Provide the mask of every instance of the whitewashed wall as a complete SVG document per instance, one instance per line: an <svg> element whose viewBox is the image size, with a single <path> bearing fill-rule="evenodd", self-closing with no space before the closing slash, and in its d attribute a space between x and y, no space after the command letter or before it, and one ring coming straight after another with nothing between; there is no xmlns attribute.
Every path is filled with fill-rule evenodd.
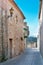
<svg viewBox="0 0 43 65"><path fill-rule="evenodd" d="M43 1L42 3L42 7L41 11L40 22L39 20L40 24L40 51L43 58L43 17L42 19L43 13Z"/></svg>

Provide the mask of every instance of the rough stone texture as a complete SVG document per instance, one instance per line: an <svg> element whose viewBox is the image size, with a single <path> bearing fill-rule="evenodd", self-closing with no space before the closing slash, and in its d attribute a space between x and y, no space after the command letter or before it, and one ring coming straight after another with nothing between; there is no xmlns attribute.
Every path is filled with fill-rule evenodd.
<svg viewBox="0 0 43 65"><path fill-rule="evenodd" d="M1 15L0 20L0 54L1 56L3 51L3 55L4 54L6 58L10 58L11 57L9 56L14 57L20 54L24 51L25 47L25 44L24 33L23 29L24 25L24 17L20 10L19 9L15 4L13 1L14 0L0 0L0 7L1 9L0 14L1 12L0 17ZM13 8L14 9L13 14L12 18L10 14L10 9ZM10 3L10 1L11 1L11 2ZM9 17L8 18L8 16L9 16ZM26 33L27 33L27 32L26 31ZM11 40L12 40L12 41L11 42ZM3 48L2 49L2 47L3 47Z"/></svg>
<svg viewBox="0 0 43 65"><path fill-rule="evenodd" d="M1 57L2 47L1 42L2 44L1 40L2 42L1 36L2 38L1 27L1 17L0 18L0 55ZM0 7L0 11L1 12L1 9ZM1 13L0 13L0 17L1 15Z"/></svg>
<svg viewBox="0 0 43 65"><path fill-rule="evenodd" d="M3 0L5 1L1 0L0 1L1 7L0 8L2 9L1 12L0 12L2 17L0 19L0 31L1 29L0 34L0 55L3 55L1 54L2 50L3 50L4 55L9 58L10 58L10 40L8 39L12 39L12 51L11 54L12 52L12 57L13 57L19 54L24 51L25 45L24 36L23 31L24 21L23 23L24 18L18 9L15 5L13 7L12 2L11 4L9 0ZM11 17L9 12L11 11L9 11L11 8L12 6L14 10L13 12L13 16ZM10 16L9 18L7 17ZM21 39L22 36L22 41ZM3 45L3 49L2 48Z"/></svg>
<svg viewBox="0 0 43 65"><path fill-rule="evenodd" d="M8 49L8 37L7 37L8 35L7 35L7 18L6 17L7 16L7 13L5 9L5 7L6 7L7 10L7 7L6 7L7 5L6 5L6 2L5 2L6 0L3 1L3 0L0 0L0 56L2 56L3 53L5 55L6 58L8 54L8 50L7 49ZM5 6L5 7L4 7Z"/></svg>
<svg viewBox="0 0 43 65"><path fill-rule="evenodd" d="M12 57L13 57L19 54L24 51L25 45L24 36L23 31L24 21L23 23L24 18L23 17L19 11L16 7L17 6L13 6L9 1L8 4L8 15L9 13L9 9L12 7L14 9L13 13L13 17L10 17L8 20L8 57L10 57L10 45L9 41L10 43L9 39L12 39ZM24 40L21 40L21 36L23 39ZM17 15L17 19L16 17Z"/></svg>

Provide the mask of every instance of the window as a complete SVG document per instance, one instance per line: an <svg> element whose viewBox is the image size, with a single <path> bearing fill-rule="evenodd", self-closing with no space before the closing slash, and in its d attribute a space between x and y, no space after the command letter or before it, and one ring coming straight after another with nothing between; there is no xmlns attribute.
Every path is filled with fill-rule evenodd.
<svg viewBox="0 0 43 65"><path fill-rule="evenodd" d="M21 37L22 42L23 40L23 38Z"/></svg>
<svg viewBox="0 0 43 65"><path fill-rule="evenodd" d="M16 15L16 22L18 22L18 17Z"/></svg>

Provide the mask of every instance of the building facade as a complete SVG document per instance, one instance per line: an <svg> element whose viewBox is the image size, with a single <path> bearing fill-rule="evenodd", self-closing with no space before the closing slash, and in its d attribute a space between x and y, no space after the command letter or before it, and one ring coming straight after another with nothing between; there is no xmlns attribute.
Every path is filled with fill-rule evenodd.
<svg viewBox="0 0 43 65"><path fill-rule="evenodd" d="M12 7L14 10L13 15L10 19L9 17L8 24L8 56L11 56L9 55L14 56L20 54L23 50L24 49L23 45L24 47L24 41L23 28L24 18L25 18L21 12L18 8L16 4L15 5L14 1L10 0L8 2L8 9L9 9ZM9 14L9 10L8 11ZM13 32L12 33L12 31L13 31ZM9 45L9 43L10 43L10 44ZM10 47L10 45L11 45L11 46Z"/></svg>
<svg viewBox="0 0 43 65"><path fill-rule="evenodd" d="M29 26L27 26L27 22L24 22L24 28L23 26L24 31L24 35L25 45L25 49L27 46L26 38L27 39L29 35Z"/></svg>
<svg viewBox="0 0 43 65"><path fill-rule="evenodd" d="M40 40L39 48L42 56L43 58L43 17L42 19L43 15L43 0L40 0L40 7L39 18L40 27L39 32L40 30L39 35L39 42Z"/></svg>
<svg viewBox="0 0 43 65"><path fill-rule="evenodd" d="M7 29L8 31L7 26L7 6L6 2L8 2L6 0L2 1L4 0L0 0L0 57L3 56L4 57L5 55L7 59L8 55L8 52L5 51L8 51L8 34L6 33L8 33ZM5 52L6 52L6 53L5 54Z"/></svg>
<svg viewBox="0 0 43 65"><path fill-rule="evenodd" d="M0 46L0 57L3 56L5 56L7 58L11 58L16 56L20 54L22 53L20 52L23 52L25 48L25 44L24 31L24 21L25 17L21 11L18 7L16 3L12 0L3 0L5 1L1 0L0 1L0 17L1 15L0 20L0 43L1 41ZM12 11L13 9L13 13ZM12 10L11 11L11 9L12 9Z"/></svg>
<svg viewBox="0 0 43 65"><path fill-rule="evenodd" d="M36 48L36 42L32 43L29 43L28 41L27 48Z"/></svg>

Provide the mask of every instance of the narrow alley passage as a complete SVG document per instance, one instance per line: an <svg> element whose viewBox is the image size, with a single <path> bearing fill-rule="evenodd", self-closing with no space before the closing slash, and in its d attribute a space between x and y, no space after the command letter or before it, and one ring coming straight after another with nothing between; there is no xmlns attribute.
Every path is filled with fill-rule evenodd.
<svg viewBox="0 0 43 65"><path fill-rule="evenodd" d="M38 49L29 49L27 48L24 52L24 53L20 55L20 56L15 59L12 59L0 64L1 65L43 65L43 60L42 59L39 51L36 50Z"/></svg>

